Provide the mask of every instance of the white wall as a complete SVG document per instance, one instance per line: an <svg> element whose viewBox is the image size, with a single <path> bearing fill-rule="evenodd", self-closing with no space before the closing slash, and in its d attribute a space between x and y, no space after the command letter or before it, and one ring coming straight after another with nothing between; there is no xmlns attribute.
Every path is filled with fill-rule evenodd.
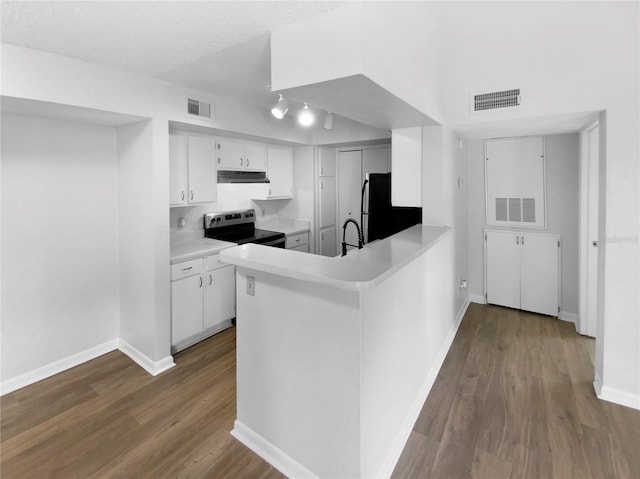
<svg viewBox="0 0 640 479"><path fill-rule="evenodd" d="M168 170L159 172L157 163L164 164L154 153L153 147L155 131L151 120L117 128L118 150L119 224L120 304L120 338L153 364L170 356L169 284L170 280L168 272L169 236L165 233L168 216L167 208L158 208L153 196L157 194L163 198L168 198L168 192L157 191L161 184L168 183ZM154 181L158 176L165 176L164 181ZM168 142L168 131L165 127L164 139ZM167 286L162 287L164 278Z"/></svg>
<svg viewBox="0 0 640 479"><path fill-rule="evenodd" d="M2 381L7 381L117 339L119 310L118 289L118 180L116 131L110 127L2 114Z"/></svg>
<svg viewBox="0 0 640 479"><path fill-rule="evenodd" d="M520 228L513 229L524 232L531 231L560 235L562 240L561 289L561 311L566 319L573 319L578 312L578 275L579 171L579 134L545 135L547 219L547 228L543 230L531 230ZM485 227L484 154L484 142L480 140L467 142L467 150L469 165L469 264L470 272L469 291L475 299L481 301L484 294L484 248L483 231Z"/></svg>
<svg viewBox="0 0 640 479"><path fill-rule="evenodd" d="M602 343L597 343L597 356L603 360L596 370L608 398L640 408L640 302L640 260L639 231L640 219L639 170L640 144L637 137L640 126L640 62L639 3L634 2L448 2L444 8L448 34L445 42L446 54L445 122L452 126L508 119L606 110L606 163L602 173L606 180L606 197L603 210L604 231L602 244L604 287ZM522 88L523 108L513 112L493 112L485 115L469 114L469 92Z"/></svg>

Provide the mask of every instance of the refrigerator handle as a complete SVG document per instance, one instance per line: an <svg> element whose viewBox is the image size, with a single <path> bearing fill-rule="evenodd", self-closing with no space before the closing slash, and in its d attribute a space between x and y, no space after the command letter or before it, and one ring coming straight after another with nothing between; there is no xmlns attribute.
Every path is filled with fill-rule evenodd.
<svg viewBox="0 0 640 479"><path fill-rule="evenodd" d="M362 186L361 195L361 205L360 224L362 229L363 239L363 244L364 242L364 217L365 215L364 204L366 187L369 179L365 179Z"/></svg>

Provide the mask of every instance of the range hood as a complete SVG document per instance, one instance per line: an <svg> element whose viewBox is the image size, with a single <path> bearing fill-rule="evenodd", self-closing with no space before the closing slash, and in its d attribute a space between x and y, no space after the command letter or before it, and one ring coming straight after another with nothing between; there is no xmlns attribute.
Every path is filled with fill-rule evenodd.
<svg viewBox="0 0 640 479"><path fill-rule="evenodd" d="M219 170L217 180L218 183L269 183L269 180L266 175L266 172L239 171L225 170Z"/></svg>

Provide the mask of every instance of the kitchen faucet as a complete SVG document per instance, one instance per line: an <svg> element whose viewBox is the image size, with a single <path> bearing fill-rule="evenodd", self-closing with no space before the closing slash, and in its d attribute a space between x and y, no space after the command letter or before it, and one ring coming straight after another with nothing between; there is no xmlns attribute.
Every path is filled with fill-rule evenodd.
<svg viewBox="0 0 640 479"><path fill-rule="evenodd" d="M342 252L342 256L345 256L347 253L347 246L355 246L357 245L346 244L346 228L349 223L354 223L357 230L358 236L358 246L357 244L358 249L362 249L364 241L362 232L360 227L357 221L353 218L349 218L344 222L343 227Z"/></svg>

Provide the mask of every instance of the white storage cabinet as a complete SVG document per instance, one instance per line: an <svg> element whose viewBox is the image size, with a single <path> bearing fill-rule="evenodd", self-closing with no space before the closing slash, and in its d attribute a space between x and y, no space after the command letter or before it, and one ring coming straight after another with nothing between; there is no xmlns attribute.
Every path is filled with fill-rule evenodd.
<svg viewBox="0 0 640 479"><path fill-rule="evenodd" d="M266 145L232 138L218 138L216 148L218 169L223 170L262 171L266 171Z"/></svg>
<svg viewBox="0 0 640 479"><path fill-rule="evenodd" d="M560 239L559 235L505 231L485 230L485 243L486 299L488 303L505 306L557 317L559 312L559 283Z"/></svg>
<svg viewBox="0 0 640 479"><path fill-rule="evenodd" d="M190 136L171 133L169 137L170 189L170 206L182 206L212 202L216 201L217 188L216 144L214 139L201 136Z"/></svg>
<svg viewBox="0 0 640 479"><path fill-rule="evenodd" d="M235 317L235 266L219 261L219 254L174 264L171 268L171 314L172 352L178 352L230 326L231 319Z"/></svg>
<svg viewBox="0 0 640 479"><path fill-rule="evenodd" d="M293 151L289 148L278 147L269 145L267 148L267 176L269 180L269 184L265 192L264 196L258 196L251 198L259 200L282 199L289 199L293 198Z"/></svg>
<svg viewBox="0 0 640 479"><path fill-rule="evenodd" d="M307 253L309 252L309 232L303 232L302 233L298 233L286 236L285 248L287 249L295 250Z"/></svg>

